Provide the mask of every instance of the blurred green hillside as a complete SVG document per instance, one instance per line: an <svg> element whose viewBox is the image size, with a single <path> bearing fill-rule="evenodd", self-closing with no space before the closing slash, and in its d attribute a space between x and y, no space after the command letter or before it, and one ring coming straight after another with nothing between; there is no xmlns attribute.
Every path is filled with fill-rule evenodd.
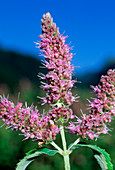
<svg viewBox="0 0 115 170"><path fill-rule="evenodd" d="M12 90L16 88L19 83L20 80L23 79L27 79L31 81L32 83L37 84L39 83L37 75L39 71L40 73L41 71L41 70L39 67L41 65L40 61L31 56L24 56L20 54L15 53L10 51L6 51L0 50L0 83L4 83L8 85L8 87ZM44 73L44 70L42 70L43 71Z"/></svg>
<svg viewBox="0 0 115 170"><path fill-rule="evenodd" d="M40 104L38 105L39 99L38 101L37 96L45 96L45 92L39 88L40 82L37 76L38 72L46 73L48 70L40 68L41 62L32 56L26 56L15 53L10 51L6 51L0 50L0 95L5 94L5 95L9 94L11 100L17 103L17 99L24 103L26 100L29 106L33 103L38 106L39 111L42 113L43 108L48 109L47 105L42 108ZM15 169L16 163L25 156L25 153L34 148L38 147L37 143L35 143L30 140L21 141L24 139L22 135L17 135L21 132L11 131L8 129L6 130L4 126L0 128L0 154L1 152L0 161L0 169L5 170L11 170ZM78 78L82 83L76 83L77 88L72 89L74 94L77 93L80 97L79 102L73 104L72 108L75 114L79 115L81 107L85 113L87 101L86 98L93 97L94 95L89 87L90 87L90 84L94 85L98 84L100 78L102 74L106 74L107 70L111 68L115 68L115 59L114 59L107 62L99 72L95 73L89 73L83 76ZM93 157L93 153L89 150L85 149L82 150L80 149L73 152L71 156L71 164L72 170L94 170L92 169L98 170L100 169ZM57 155L53 157L43 156L39 158L30 165L27 169L30 170L38 170L36 169L45 170L63 170L63 161L61 156ZM115 168L115 128L115 123L114 119L112 123L111 129L114 128L110 134L112 135L107 135L99 139L95 142L88 141L82 140L82 142L86 142L96 144L101 147L106 149L111 156ZM66 134L69 144L76 139L75 135ZM61 147L60 138L58 134L56 141ZM0 125L4 124L1 120ZM20 97L18 98L20 91Z"/></svg>

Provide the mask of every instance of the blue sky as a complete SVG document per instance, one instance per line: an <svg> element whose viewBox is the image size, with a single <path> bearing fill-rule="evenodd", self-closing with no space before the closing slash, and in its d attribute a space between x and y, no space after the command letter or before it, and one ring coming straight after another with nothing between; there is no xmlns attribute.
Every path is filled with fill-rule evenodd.
<svg viewBox="0 0 115 170"><path fill-rule="evenodd" d="M0 47L6 49L20 52L26 54L32 54L36 56L39 54L39 50L35 48L35 41L39 40L38 36L41 34L41 25L40 21L44 13L50 12L55 22L59 28L62 34L65 30L65 35L69 36L67 43L71 42L71 46L75 46L74 47L73 53L76 53L72 62L75 66L81 66L77 70L78 74L83 74L89 71L96 71L102 67L110 57L115 59L115 1L109 0L64 0L45 0L41 1L37 0L5 0L0 2Z"/></svg>

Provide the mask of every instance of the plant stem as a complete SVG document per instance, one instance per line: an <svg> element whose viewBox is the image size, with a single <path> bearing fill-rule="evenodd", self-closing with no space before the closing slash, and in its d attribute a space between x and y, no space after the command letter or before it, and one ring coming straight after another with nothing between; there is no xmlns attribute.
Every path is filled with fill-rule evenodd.
<svg viewBox="0 0 115 170"><path fill-rule="evenodd" d="M74 145L76 145L80 142L80 138L78 138L68 149L68 153L70 151L73 146L74 148Z"/></svg>
<svg viewBox="0 0 115 170"><path fill-rule="evenodd" d="M50 144L56 148L59 152L62 156L63 155L63 151L53 140Z"/></svg>
<svg viewBox="0 0 115 170"><path fill-rule="evenodd" d="M60 131L62 142L63 147L64 151L63 158L64 156L64 160L65 170L70 170L70 165L69 156L69 152L67 152L66 139L65 138L64 127L62 126L60 126L61 131Z"/></svg>
<svg viewBox="0 0 115 170"><path fill-rule="evenodd" d="M70 163L69 158L69 154L67 155L65 155L64 158L65 170L70 170Z"/></svg>

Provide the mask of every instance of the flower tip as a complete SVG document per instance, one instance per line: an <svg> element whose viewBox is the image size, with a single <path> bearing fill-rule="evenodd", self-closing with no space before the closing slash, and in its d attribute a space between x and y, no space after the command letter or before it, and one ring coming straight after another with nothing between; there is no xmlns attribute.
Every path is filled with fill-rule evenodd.
<svg viewBox="0 0 115 170"><path fill-rule="evenodd" d="M51 15L48 11L46 14L47 17L51 18Z"/></svg>

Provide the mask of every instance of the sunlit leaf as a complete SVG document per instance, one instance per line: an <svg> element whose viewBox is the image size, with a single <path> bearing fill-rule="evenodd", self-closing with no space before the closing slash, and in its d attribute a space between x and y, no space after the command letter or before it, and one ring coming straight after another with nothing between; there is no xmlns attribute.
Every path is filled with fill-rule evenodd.
<svg viewBox="0 0 115 170"><path fill-rule="evenodd" d="M94 156L99 164L102 170L108 170L106 169L110 170L113 170L113 166L111 162L111 159L108 153L103 149L95 145L80 144L74 145L72 147L72 144L70 144L71 151L75 150L76 148L83 147L87 147L93 150L94 152Z"/></svg>

